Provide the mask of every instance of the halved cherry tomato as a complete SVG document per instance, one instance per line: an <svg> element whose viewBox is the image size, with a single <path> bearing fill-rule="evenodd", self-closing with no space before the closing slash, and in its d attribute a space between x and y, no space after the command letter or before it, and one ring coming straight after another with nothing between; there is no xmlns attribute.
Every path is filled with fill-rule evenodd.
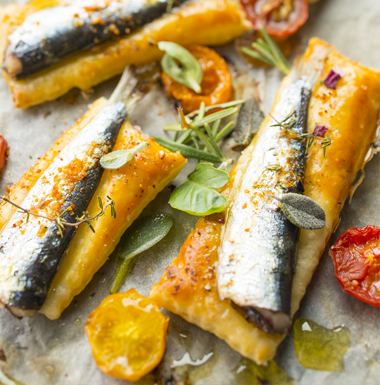
<svg viewBox="0 0 380 385"><path fill-rule="evenodd" d="M263 26L269 34L275 37L282 38L287 37L295 33L306 21L308 17L308 0L281 0L279 5L273 0L266 0L267 7L265 8L263 4L264 0L240 0L248 18L252 24L254 29L258 29ZM270 9L270 12L257 12L257 8L262 10L265 9ZM259 3L259 6L255 5Z"/></svg>
<svg viewBox="0 0 380 385"><path fill-rule="evenodd" d="M90 315L85 326L85 331L89 339L96 363L101 371L109 375L134 382L151 371L161 361L165 348L165 341L169 318L161 313L159 307L156 302L139 294L135 289L131 289L125 293L119 293L108 296Z"/></svg>
<svg viewBox="0 0 380 385"><path fill-rule="evenodd" d="M186 86L175 81L165 72L162 73L162 80L166 90L168 97L172 97L181 102L182 106L187 113L199 109L202 101L208 106L228 102L230 99L232 89L231 76L229 69L224 59L213 50L204 46L196 45L185 47L196 57L202 68L203 72L203 78L201 84L202 92L198 94Z"/></svg>
<svg viewBox="0 0 380 385"><path fill-rule="evenodd" d="M7 142L0 133L0 174L2 173L6 163L9 150L9 147Z"/></svg>
<svg viewBox="0 0 380 385"><path fill-rule="evenodd" d="M246 13L248 18L252 23L255 29L255 24L258 19L266 16L275 9L281 6L282 0L241 0L241 3Z"/></svg>
<svg viewBox="0 0 380 385"><path fill-rule="evenodd" d="M333 259L335 267L335 274L338 280L345 291L355 297L365 302L374 306L380 307L380 227L372 226L366 226L361 229L355 228L351 228L342 234L330 250L330 254Z"/></svg>

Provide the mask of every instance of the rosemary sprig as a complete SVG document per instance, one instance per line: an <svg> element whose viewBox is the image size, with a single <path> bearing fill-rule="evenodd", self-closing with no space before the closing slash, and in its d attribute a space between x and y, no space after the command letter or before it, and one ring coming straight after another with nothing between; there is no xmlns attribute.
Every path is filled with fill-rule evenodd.
<svg viewBox="0 0 380 385"><path fill-rule="evenodd" d="M226 159L223 155L217 143L231 133L234 128L235 123L232 121L222 127L222 119L230 116L234 114L238 111L238 106L245 102L242 100L235 101L207 107L206 107L203 101L199 109L185 116L180 108L178 110L179 116L178 123L165 125L164 131L174 131L176 134L173 140L156 137L155 140L161 145L172 151L179 151L184 157L198 159L198 161L204 161L216 163L230 164L230 159ZM212 114L204 115L209 111L214 109L222 109Z"/></svg>
<svg viewBox="0 0 380 385"><path fill-rule="evenodd" d="M72 223L68 222L62 220L64 214L68 212L69 208L65 209L62 213L59 214L54 218L35 213L30 210L26 209L15 203L5 196L0 196L1 200L12 205L17 208L19 212L27 214L26 222L28 222L30 215L48 220L56 223L59 232L62 238L65 226L76 227L84 223L87 223L89 228L95 233L95 231L91 223L96 220L101 216L105 215L105 210L110 206L111 214L111 218L116 218L115 201L108 196L107 197L107 202L103 205L102 201L100 197L98 197L98 201L100 209L100 212L94 216L91 217L87 211L83 212L81 217L77 217L75 218L77 222Z"/></svg>
<svg viewBox="0 0 380 385"><path fill-rule="evenodd" d="M306 154L310 148L316 140L319 140L322 148L323 148L323 154L325 158L325 156L327 147L331 145L332 141L330 137L324 137L311 134L305 133L300 134L291 128L295 121L295 111L279 123L273 115L269 115L278 123L270 126L274 127L280 127L290 133L297 136L300 139L306 139Z"/></svg>
<svg viewBox="0 0 380 385"><path fill-rule="evenodd" d="M266 31L264 27L260 27L260 32L263 38L258 38L256 42L252 43L252 46L255 50L250 49L246 47L242 47L241 50L244 53L254 58L262 61L268 64L277 68L286 75L290 73L291 68L289 64L279 48L273 39L269 35Z"/></svg>

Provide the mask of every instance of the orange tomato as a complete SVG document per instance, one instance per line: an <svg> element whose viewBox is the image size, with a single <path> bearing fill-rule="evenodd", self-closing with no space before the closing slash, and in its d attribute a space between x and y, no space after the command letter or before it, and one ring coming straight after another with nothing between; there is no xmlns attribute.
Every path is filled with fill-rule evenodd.
<svg viewBox="0 0 380 385"><path fill-rule="evenodd" d="M148 373L161 361L165 348L165 341L169 318L161 313L158 303L141 295L135 289L131 289L125 293L119 293L108 296L90 315L85 326L85 331L90 342L95 361L101 371L111 376L135 382Z"/></svg>
<svg viewBox="0 0 380 385"><path fill-rule="evenodd" d="M228 102L232 93L231 75L229 69L224 59L213 50L203 46L197 45L186 47L199 62L203 71L203 78L201 84L202 92L198 94L186 86L175 81L165 72L162 73L162 80L168 97L172 97L181 102L182 106L187 113L199 109L202 101L208 106Z"/></svg>

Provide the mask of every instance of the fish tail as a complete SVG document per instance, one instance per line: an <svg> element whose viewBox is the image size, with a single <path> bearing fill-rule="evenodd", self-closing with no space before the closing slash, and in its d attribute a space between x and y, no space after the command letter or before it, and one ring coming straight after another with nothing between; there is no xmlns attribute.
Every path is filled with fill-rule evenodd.
<svg viewBox="0 0 380 385"><path fill-rule="evenodd" d="M132 102L133 102L129 109L133 109L134 105L135 107L136 102L134 101L135 97L133 97L134 92L133 92L136 88L138 80L136 76L134 76L133 72L130 66L127 66L124 71L119 82L116 87L108 101L108 104L111 105L119 101L123 101L127 108Z"/></svg>
<svg viewBox="0 0 380 385"><path fill-rule="evenodd" d="M120 101L125 104L127 113L130 114L134 109L137 104L151 89L158 79L157 72L157 66L153 65L138 68L138 69L131 66L127 66L124 71L118 84L108 101L108 106Z"/></svg>
<svg viewBox="0 0 380 385"><path fill-rule="evenodd" d="M298 79L302 79L309 84L311 89L314 87L322 71L325 64L325 60L329 53L331 52L332 48L326 46L314 52L310 55L304 55L300 58L296 59L291 72L290 76L292 82Z"/></svg>

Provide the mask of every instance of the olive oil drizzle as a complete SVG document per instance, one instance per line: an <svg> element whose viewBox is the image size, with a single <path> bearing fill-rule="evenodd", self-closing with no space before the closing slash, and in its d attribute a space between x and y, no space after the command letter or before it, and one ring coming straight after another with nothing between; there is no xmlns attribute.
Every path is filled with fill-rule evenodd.
<svg viewBox="0 0 380 385"><path fill-rule="evenodd" d="M348 328L344 326L340 326L333 329L327 329L312 321L305 318L299 318L294 323L294 343L297 356L299 361L304 367L317 370L344 372L344 363L343 358L345 353L349 348L351 344L351 334Z"/></svg>
<svg viewBox="0 0 380 385"><path fill-rule="evenodd" d="M234 382L235 385L260 385L264 384L277 385L295 385L296 381L291 377L282 369L278 366L274 359L270 360L266 365L258 365L252 361L246 358L242 357L238 364L233 371L235 381Z"/></svg>

